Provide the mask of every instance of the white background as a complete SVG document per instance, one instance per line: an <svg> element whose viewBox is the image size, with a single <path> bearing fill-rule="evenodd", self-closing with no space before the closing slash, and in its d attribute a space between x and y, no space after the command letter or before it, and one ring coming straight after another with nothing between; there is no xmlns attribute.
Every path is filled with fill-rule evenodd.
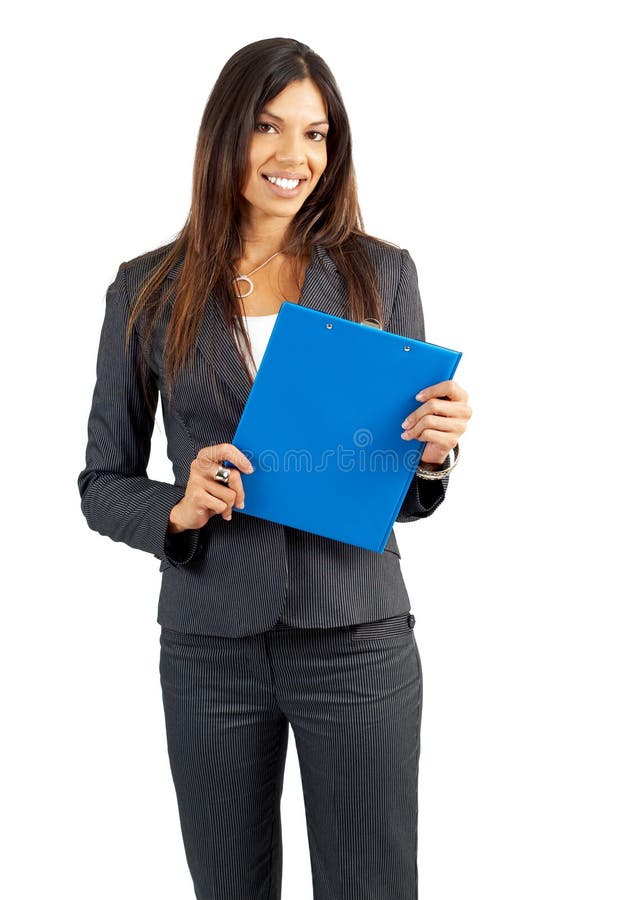
<svg viewBox="0 0 627 900"><path fill-rule="evenodd" d="M226 58L249 41L279 35L299 38L323 56L337 77L351 120L361 204L368 231L409 249L418 266L428 339L464 351L456 379L468 389L474 413L445 505L430 519L396 527L425 676L419 794L419 879L421 900L619 899L627 896L624 573L624 323L626 226L625 39L617 2L452 2L406 4L274 6L260 3L114 2L101 6L62 2L22 4L3 24L3 442L2 761L3 897L81 900L193 897L168 763L158 672L158 562L89 530L80 511L76 477L82 468L105 292L121 262L174 238L188 213L195 139L206 99ZM284 899L312 898L309 858L297 759L291 734L283 799ZM159 419L148 474L173 481Z"/></svg>

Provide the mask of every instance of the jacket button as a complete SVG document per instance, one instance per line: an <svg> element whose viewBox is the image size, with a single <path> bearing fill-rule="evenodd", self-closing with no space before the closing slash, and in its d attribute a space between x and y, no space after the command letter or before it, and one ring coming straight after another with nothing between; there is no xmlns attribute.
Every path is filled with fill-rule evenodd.
<svg viewBox="0 0 627 900"><path fill-rule="evenodd" d="M408 627L413 630L415 623L415 618L413 614L409 614L408 617Z"/></svg>

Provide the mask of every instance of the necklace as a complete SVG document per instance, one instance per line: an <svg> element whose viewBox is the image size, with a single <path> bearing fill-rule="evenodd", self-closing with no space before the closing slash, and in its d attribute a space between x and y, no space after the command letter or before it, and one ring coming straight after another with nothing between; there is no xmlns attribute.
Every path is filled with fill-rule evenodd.
<svg viewBox="0 0 627 900"><path fill-rule="evenodd" d="M267 259L255 268L247 275L239 274L233 279L233 283L235 284L240 281L247 282L250 286L248 291L244 293L239 292L242 299L248 297L254 290L254 284L250 276L256 272L264 266L282 251L278 250Z"/></svg>

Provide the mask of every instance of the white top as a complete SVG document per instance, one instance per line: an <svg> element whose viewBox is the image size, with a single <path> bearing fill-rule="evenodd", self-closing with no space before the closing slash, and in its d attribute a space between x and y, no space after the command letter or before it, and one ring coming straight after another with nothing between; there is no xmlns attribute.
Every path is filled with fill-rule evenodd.
<svg viewBox="0 0 627 900"><path fill-rule="evenodd" d="M245 343L239 341L239 335L237 335L239 345L245 357L248 361L248 365L253 379L255 378L276 320L278 313L258 316L242 316L244 324L247 328L250 338L254 361L254 366L251 366L250 356L247 356Z"/></svg>

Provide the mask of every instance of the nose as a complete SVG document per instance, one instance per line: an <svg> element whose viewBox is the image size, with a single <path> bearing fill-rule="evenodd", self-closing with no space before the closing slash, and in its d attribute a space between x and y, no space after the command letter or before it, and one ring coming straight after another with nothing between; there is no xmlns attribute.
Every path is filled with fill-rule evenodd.
<svg viewBox="0 0 627 900"><path fill-rule="evenodd" d="M292 134L284 132L275 153L277 160L287 165L295 166L305 161L306 157L303 138L296 134Z"/></svg>

